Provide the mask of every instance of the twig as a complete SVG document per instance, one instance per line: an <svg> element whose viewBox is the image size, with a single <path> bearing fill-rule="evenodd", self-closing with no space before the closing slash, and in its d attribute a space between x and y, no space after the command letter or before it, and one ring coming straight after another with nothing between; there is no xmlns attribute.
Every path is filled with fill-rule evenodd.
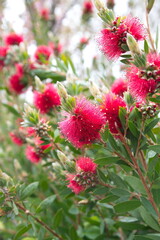
<svg viewBox="0 0 160 240"><path fill-rule="evenodd" d="M131 162L126 159L120 154L118 152L114 152L114 154L118 156L120 158L126 163L133 168L134 166Z"/></svg>
<svg viewBox="0 0 160 240"><path fill-rule="evenodd" d="M47 230L53 235L59 239L60 240L65 240L53 230L45 223L36 217L28 210L20 204L16 202L15 201L16 206L27 215L31 216L34 220Z"/></svg>

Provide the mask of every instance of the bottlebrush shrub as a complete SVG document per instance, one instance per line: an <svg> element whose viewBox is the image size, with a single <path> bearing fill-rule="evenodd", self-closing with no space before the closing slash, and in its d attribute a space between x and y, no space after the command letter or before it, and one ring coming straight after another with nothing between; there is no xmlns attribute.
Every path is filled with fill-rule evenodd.
<svg viewBox="0 0 160 240"><path fill-rule="evenodd" d="M143 26L136 17L127 16L115 18L112 11L105 8L99 0L94 0L99 15L105 24L98 41L101 49L106 55L109 60L121 58L121 79L113 81L115 68L113 68L113 77L111 69L114 62L108 65L106 58L96 57L96 64L87 69L83 57L83 51L79 51L79 46L74 50L72 62L72 52L68 49L58 56L54 53L53 61L50 61L50 50L43 60L39 57L34 60L28 51L29 43L12 46L4 54L0 52L2 67L0 74L1 85L0 90L1 103L0 146L0 225L1 231L0 235L1 239L30 240L42 239L47 240L119 240L123 239L130 240L155 240L160 239L160 130L159 115L160 101L159 82L160 60L157 42L152 31L149 27L148 15L152 8L154 1L147 1L147 5L145 10L147 19L147 36ZM49 42L56 42L49 32L53 29L57 39L64 41L64 47L68 46L65 40L70 32L63 31L53 12L55 1L52 1L52 7L50 11L51 20L41 28L42 19L34 17L32 25L33 32L29 37L34 35L37 46L45 46L48 50ZM82 32L91 39L93 34L92 20L95 24L93 17L89 27L81 21L81 26L75 28ZM33 1L25 1L32 18L37 12ZM59 1L56 14L63 5L66 9L68 1ZM7 88L10 81L15 89L14 93ZM16 73L14 81L7 80ZM144 40L144 45L139 46L139 40ZM76 64L76 58L81 59L81 64ZM90 88L88 83L91 78L92 83ZM32 59L34 67L29 66ZM50 25L52 21L57 24ZM45 30L46 34L41 33Z"/></svg>

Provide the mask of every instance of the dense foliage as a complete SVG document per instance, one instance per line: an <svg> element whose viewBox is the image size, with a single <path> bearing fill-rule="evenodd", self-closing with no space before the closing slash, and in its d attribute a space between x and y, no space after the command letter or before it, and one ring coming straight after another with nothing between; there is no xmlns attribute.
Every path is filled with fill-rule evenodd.
<svg viewBox="0 0 160 240"><path fill-rule="evenodd" d="M146 12L146 27L137 16L130 15L124 16L116 16L114 9L116 3L112 0L108 0L104 5L100 0L79 2L81 11L80 27L73 31L66 30L63 24L63 20L67 19L66 15L77 5L75 1L43 1L25 0L26 12L26 28L23 34L16 33L9 28L5 29L2 21L3 36L1 36L0 57L0 95L1 99L0 112L0 167L0 239L5 240L102 240L160 240L160 128L159 119L160 97L159 93L160 79L160 56L158 48L158 32L154 36L149 24L149 13L154 10L154 0L148 0L143 8ZM96 42L102 55L91 58L89 54L84 59L84 51L88 46L90 41ZM93 12L97 12L102 22L102 29L93 36L91 27L98 17ZM117 80L111 70L119 62L121 69ZM85 32L84 36L78 35L79 41L76 47L71 48L79 31ZM57 11L66 8L61 17L57 18ZM5 1L1 2L1 14L5 8ZM91 62L91 66L87 67L86 61Z"/></svg>

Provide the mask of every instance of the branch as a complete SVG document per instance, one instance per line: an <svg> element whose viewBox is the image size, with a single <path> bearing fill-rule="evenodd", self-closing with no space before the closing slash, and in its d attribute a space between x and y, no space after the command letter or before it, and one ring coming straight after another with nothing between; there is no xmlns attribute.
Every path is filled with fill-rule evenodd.
<svg viewBox="0 0 160 240"><path fill-rule="evenodd" d="M31 216L32 218L44 228L49 231L49 232L60 240L65 240L53 230L45 223L36 217L28 210L24 207L18 203L15 202L16 206L27 215Z"/></svg>

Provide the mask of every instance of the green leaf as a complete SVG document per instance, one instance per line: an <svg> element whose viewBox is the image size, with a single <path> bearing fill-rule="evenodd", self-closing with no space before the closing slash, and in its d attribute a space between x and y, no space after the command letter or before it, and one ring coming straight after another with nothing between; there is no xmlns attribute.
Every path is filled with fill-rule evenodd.
<svg viewBox="0 0 160 240"><path fill-rule="evenodd" d="M117 157L103 157L105 158L96 159L94 162L97 164L102 166L110 164L115 163L121 159Z"/></svg>
<svg viewBox="0 0 160 240"><path fill-rule="evenodd" d="M100 234L100 228L97 226L91 226L87 227L84 231L85 231L85 235L87 238L95 240Z"/></svg>
<svg viewBox="0 0 160 240"><path fill-rule="evenodd" d="M156 119L155 119L152 121L145 127L144 134L146 134L151 130L155 127L153 126L156 126L160 119L158 118Z"/></svg>
<svg viewBox="0 0 160 240"><path fill-rule="evenodd" d="M53 147L51 146L47 148L42 152L46 154L50 152L52 148L53 150ZM46 143L45 142L45 144L46 144Z"/></svg>
<svg viewBox="0 0 160 240"><path fill-rule="evenodd" d="M148 211L147 212L143 206L141 206L139 210L141 215L141 216L146 224L155 230L159 232L160 231L160 227L158 223L156 221L151 215Z"/></svg>
<svg viewBox="0 0 160 240"><path fill-rule="evenodd" d="M30 237L26 237L21 240L37 240L37 238ZM38 240L39 240L39 239L38 238Z"/></svg>
<svg viewBox="0 0 160 240"><path fill-rule="evenodd" d="M134 61L132 62L135 66L139 68L144 67L146 67L146 55L144 54L135 54L134 57Z"/></svg>
<svg viewBox="0 0 160 240"><path fill-rule="evenodd" d="M112 135L109 133L108 136L108 140L111 146L114 150L119 151L119 147L118 147L117 143Z"/></svg>
<svg viewBox="0 0 160 240"><path fill-rule="evenodd" d="M17 215L19 214L19 211L15 203L13 202L12 201L13 206L13 210L16 216Z"/></svg>
<svg viewBox="0 0 160 240"><path fill-rule="evenodd" d="M97 169L97 173L100 180L105 183L107 180L107 178L103 172L99 169Z"/></svg>
<svg viewBox="0 0 160 240"><path fill-rule="evenodd" d="M127 184L125 183L126 182L121 179L123 178L120 178L117 174L109 172L108 174L111 179L119 188L124 189L122 188L127 189Z"/></svg>
<svg viewBox="0 0 160 240"><path fill-rule="evenodd" d="M114 206L115 211L118 213L122 213L130 211L135 209L139 207L140 205L141 207L141 204L139 200L129 200L131 201L127 201L120 203L118 203L118 204Z"/></svg>
<svg viewBox="0 0 160 240"><path fill-rule="evenodd" d="M79 236L78 238L77 233L74 227L72 225L69 231L69 236L71 240L79 240Z"/></svg>
<svg viewBox="0 0 160 240"><path fill-rule="evenodd" d="M153 151L159 154L160 154L160 145L151 145L153 146L149 146L148 149Z"/></svg>
<svg viewBox="0 0 160 240"><path fill-rule="evenodd" d="M160 234L156 233L158 234L147 234L146 236L153 240L159 240L160 238Z"/></svg>
<svg viewBox="0 0 160 240"><path fill-rule="evenodd" d="M60 224L63 216L63 212L62 208L60 209L56 212L56 213L54 217L54 228L57 228Z"/></svg>
<svg viewBox="0 0 160 240"><path fill-rule="evenodd" d="M133 122L129 120L128 122L128 126L132 134L137 138L139 137L139 132L136 126Z"/></svg>
<svg viewBox="0 0 160 240"><path fill-rule="evenodd" d="M124 196L128 196L129 198L130 194L128 191L127 191L123 189L117 188L115 188L111 190L111 193L114 193L112 194L120 197Z"/></svg>
<svg viewBox="0 0 160 240"><path fill-rule="evenodd" d="M149 52L149 48L147 40L144 40L144 51L147 55Z"/></svg>
<svg viewBox="0 0 160 240"><path fill-rule="evenodd" d="M30 184L22 191L21 195L21 199L24 199L32 194L37 190L39 183L38 182L34 182Z"/></svg>
<svg viewBox="0 0 160 240"><path fill-rule="evenodd" d="M101 203L108 203L113 202L119 198L119 197L114 195L110 195L105 198L99 201Z"/></svg>
<svg viewBox="0 0 160 240"><path fill-rule="evenodd" d="M69 213L75 215L77 215L79 213L79 209L74 205L73 204L69 210Z"/></svg>
<svg viewBox="0 0 160 240"><path fill-rule="evenodd" d="M39 212L44 209L51 206L51 205L54 201L56 199L56 195L51 195L53 196L50 196L42 201L37 208L36 212Z"/></svg>
<svg viewBox="0 0 160 240"><path fill-rule="evenodd" d="M123 127L124 129L126 125L126 116L127 112L126 108L120 107L119 112L119 116L121 123Z"/></svg>
<svg viewBox="0 0 160 240"><path fill-rule="evenodd" d="M58 81L62 81L66 80L66 75L64 74L51 71L47 71L43 69L34 69L34 71L33 69L31 73L33 76L37 76L42 80L44 80L48 78L52 79L52 82L55 83Z"/></svg>
<svg viewBox="0 0 160 240"><path fill-rule="evenodd" d="M17 110L13 107L7 104L4 104L3 102L3 106L8 109L8 111L14 114L15 116L20 117L21 117L21 116Z"/></svg>
<svg viewBox="0 0 160 240"><path fill-rule="evenodd" d="M152 239L145 236L141 235L136 235L134 239L135 240L150 240Z"/></svg>
<svg viewBox="0 0 160 240"><path fill-rule="evenodd" d="M128 183L134 190L135 191L141 193L146 194L145 188L144 187L140 180L136 177L132 176L126 176L125 179Z"/></svg>
<svg viewBox="0 0 160 240"><path fill-rule="evenodd" d="M30 216L28 216L28 220L29 220L32 226L33 231L33 235L36 236L37 234L37 228L35 224L35 220Z"/></svg>
<svg viewBox="0 0 160 240"><path fill-rule="evenodd" d="M141 197L141 200L142 204L146 210L152 214L152 216L157 218L157 215L154 209L149 200L143 197Z"/></svg>
<svg viewBox="0 0 160 240"><path fill-rule="evenodd" d="M20 229L16 234L13 239L13 240L17 240L25 233L31 228L31 224L27 225L29 226L25 226Z"/></svg>

